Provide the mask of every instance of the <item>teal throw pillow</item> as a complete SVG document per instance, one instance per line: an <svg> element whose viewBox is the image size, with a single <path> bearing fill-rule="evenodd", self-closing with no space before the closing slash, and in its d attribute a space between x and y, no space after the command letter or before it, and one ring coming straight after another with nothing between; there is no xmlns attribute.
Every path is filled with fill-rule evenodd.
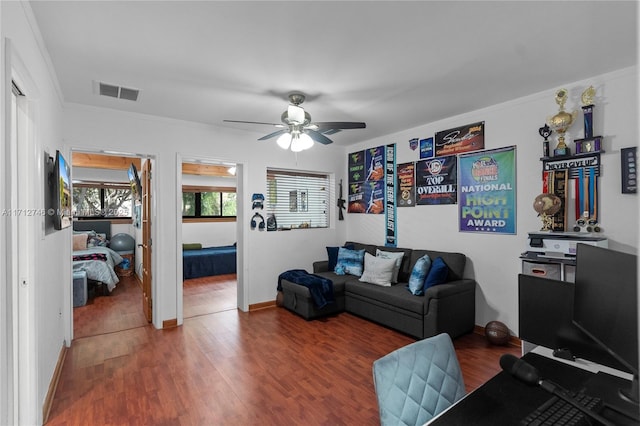
<svg viewBox="0 0 640 426"><path fill-rule="evenodd" d="M431 258L427 255L425 255L417 260L411 273L407 287L412 294L419 296L423 295L424 293L423 287L428 273L431 268Z"/></svg>
<svg viewBox="0 0 640 426"><path fill-rule="evenodd" d="M328 257L328 270L330 271L334 271L337 263L338 253L340 247L336 246L337 247L331 247L327 246L326 248ZM344 247L350 249L354 249L354 246L351 244L343 246Z"/></svg>
<svg viewBox="0 0 640 426"><path fill-rule="evenodd" d="M365 249L357 250L353 250L342 247L339 247L338 254L337 263L334 270L336 274L343 275L342 272L360 277L363 272L363 266Z"/></svg>
<svg viewBox="0 0 640 426"><path fill-rule="evenodd" d="M448 267L441 256L434 259L428 274L424 282L423 290L425 293L427 289L433 286L445 283L448 277L448 273L449 271Z"/></svg>

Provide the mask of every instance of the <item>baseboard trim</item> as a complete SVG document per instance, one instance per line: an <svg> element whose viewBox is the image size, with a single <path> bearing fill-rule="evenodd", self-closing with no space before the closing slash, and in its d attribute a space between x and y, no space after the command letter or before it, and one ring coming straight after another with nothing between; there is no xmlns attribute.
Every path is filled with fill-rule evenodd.
<svg viewBox="0 0 640 426"><path fill-rule="evenodd" d="M43 407L43 424L46 424L48 419L57 387L59 382L67 352L67 348L65 344L63 344L54 371L44 402Z"/></svg>
<svg viewBox="0 0 640 426"><path fill-rule="evenodd" d="M518 337L511 335L508 344L508 346L518 347L522 347L522 345L521 341ZM485 336L485 327L480 326L475 324L473 333L480 335Z"/></svg>
<svg viewBox="0 0 640 426"><path fill-rule="evenodd" d="M178 326L177 319L169 319L171 320L167 320L163 321L162 328L164 329L177 327Z"/></svg>
<svg viewBox="0 0 640 426"><path fill-rule="evenodd" d="M276 302L277 301L273 300L271 301L263 302L249 305L249 312L268 308L276 307Z"/></svg>

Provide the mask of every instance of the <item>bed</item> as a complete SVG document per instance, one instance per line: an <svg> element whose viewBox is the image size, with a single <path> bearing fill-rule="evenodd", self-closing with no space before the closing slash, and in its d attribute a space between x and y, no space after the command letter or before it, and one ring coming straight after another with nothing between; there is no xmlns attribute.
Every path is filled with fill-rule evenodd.
<svg viewBox="0 0 640 426"><path fill-rule="evenodd" d="M98 220L93 221L76 221L73 223L74 233L74 248L72 256L73 271L85 271L87 275L87 279L100 282L106 285L109 292L111 292L119 281L119 279L115 271L115 266L122 262L123 258L119 254L108 247L108 241L111 237L111 225L110 221ZM80 234L87 234L87 247L81 248L81 239Z"/></svg>
<svg viewBox="0 0 640 426"><path fill-rule="evenodd" d="M236 273L236 245L210 247L192 250L183 250L183 279L189 279L202 277Z"/></svg>

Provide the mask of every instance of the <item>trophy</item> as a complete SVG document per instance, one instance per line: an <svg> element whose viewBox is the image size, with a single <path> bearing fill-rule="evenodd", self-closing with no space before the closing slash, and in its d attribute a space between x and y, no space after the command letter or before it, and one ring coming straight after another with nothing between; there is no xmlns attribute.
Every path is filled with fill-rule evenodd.
<svg viewBox="0 0 640 426"><path fill-rule="evenodd" d="M565 134L569 127L573 124L576 114L576 112L570 114L563 109L567 99L567 89L561 89L556 92L555 100L559 107L559 112L547 120L549 127L558 134L558 143L554 151L554 156L565 156L570 155L569 147L565 143Z"/></svg>
<svg viewBox="0 0 640 426"><path fill-rule="evenodd" d="M551 135L552 131L546 123L543 127L539 128L539 132L540 136L544 138L543 145L543 156L545 157L549 157L550 153L550 148L548 138Z"/></svg>
<svg viewBox="0 0 640 426"><path fill-rule="evenodd" d="M553 231L553 216L561 210L562 206L562 200L556 195L548 193L541 193L534 200L533 207L542 221L542 227L540 231Z"/></svg>
<svg viewBox="0 0 640 426"><path fill-rule="evenodd" d="M581 99L583 105L582 107L584 118L584 139L575 139L576 149L576 154L595 152L599 152L601 148L601 142L602 136L593 136L593 111L594 107L593 100L596 92L593 86L589 86L582 94Z"/></svg>

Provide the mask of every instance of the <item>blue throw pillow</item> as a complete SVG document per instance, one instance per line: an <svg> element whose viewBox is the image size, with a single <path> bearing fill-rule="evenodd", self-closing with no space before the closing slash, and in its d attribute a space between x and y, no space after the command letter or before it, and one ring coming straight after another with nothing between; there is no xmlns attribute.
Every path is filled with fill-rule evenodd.
<svg viewBox="0 0 640 426"><path fill-rule="evenodd" d="M326 248L328 256L328 270L330 271L334 271L337 263L338 253L340 247L331 247L327 246ZM350 249L354 249L354 246L351 244L343 246L344 247Z"/></svg>
<svg viewBox="0 0 640 426"><path fill-rule="evenodd" d="M423 287L424 287L425 280L431 268L431 258L427 255L425 255L417 260L411 273L407 287L412 294L419 296L424 293Z"/></svg>
<svg viewBox="0 0 640 426"><path fill-rule="evenodd" d="M447 281L449 271L448 267L441 256L434 259L429 272L424 283L423 291L426 292L427 289L433 286L438 285L443 283Z"/></svg>
<svg viewBox="0 0 640 426"><path fill-rule="evenodd" d="M340 273L344 270L344 274L349 274L357 276L361 276L363 272L363 266L365 249L359 250L355 250L339 247L338 254L337 263L334 270L338 275L344 275Z"/></svg>

